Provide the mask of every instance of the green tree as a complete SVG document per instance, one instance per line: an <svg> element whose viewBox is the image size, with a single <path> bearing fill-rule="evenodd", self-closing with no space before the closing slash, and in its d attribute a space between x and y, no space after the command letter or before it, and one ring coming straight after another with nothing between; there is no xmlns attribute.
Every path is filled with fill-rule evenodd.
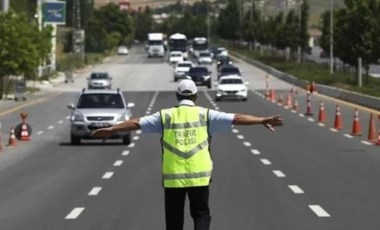
<svg viewBox="0 0 380 230"><path fill-rule="evenodd" d="M229 40L237 40L239 37L240 27L238 6L236 0L229 0L227 5L225 9L220 12L219 19L218 28L218 32L221 38Z"/></svg>
<svg viewBox="0 0 380 230"><path fill-rule="evenodd" d="M51 49L51 27L45 27L40 31L35 23L30 23L25 14L17 14L12 10L10 10L6 13L0 13L0 93L0 99L2 99L4 87L4 78L8 76L28 75L33 75L38 66L48 57Z"/></svg>
<svg viewBox="0 0 380 230"><path fill-rule="evenodd" d="M144 10L141 8L138 9L137 14L136 12L133 16L135 28L135 38L139 40L145 40L147 36L148 33L152 32L153 28L153 20L151 11L149 7L146 7Z"/></svg>

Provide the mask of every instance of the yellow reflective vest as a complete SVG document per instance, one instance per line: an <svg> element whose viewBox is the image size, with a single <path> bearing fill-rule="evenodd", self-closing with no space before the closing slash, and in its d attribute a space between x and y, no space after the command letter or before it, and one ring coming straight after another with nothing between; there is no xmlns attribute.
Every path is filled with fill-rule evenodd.
<svg viewBox="0 0 380 230"><path fill-rule="evenodd" d="M163 185L166 188L178 188L204 186L209 185L213 166L212 160L210 155L209 144L210 137L208 131L208 109L202 107L182 105L177 107L166 109L160 111L163 129L161 141L163 152L163 163L162 167Z"/></svg>

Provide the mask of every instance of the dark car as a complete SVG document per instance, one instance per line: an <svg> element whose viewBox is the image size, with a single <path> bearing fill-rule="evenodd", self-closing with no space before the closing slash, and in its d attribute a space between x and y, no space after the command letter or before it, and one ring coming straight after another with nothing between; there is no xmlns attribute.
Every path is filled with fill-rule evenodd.
<svg viewBox="0 0 380 230"><path fill-rule="evenodd" d="M211 88L211 73L208 69L207 67L197 66L190 68L190 69L187 73L188 78L194 81L196 85L200 85L207 86L207 88Z"/></svg>
<svg viewBox="0 0 380 230"><path fill-rule="evenodd" d="M232 61L230 57L228 56L223 56L223 55L219 57L217 63L217 68L218 70L220 66L225 65L232 64Z"/></svg>
<svg viewBox="0 0 380 230"><path fill-rule="evenodd" d="M228 65L223 65L219 67L218 72L218 80L221 78L219 77L231 75L236 75L241 76L241 73L238 67L235 67L237 66L226 64Z"/></svg>

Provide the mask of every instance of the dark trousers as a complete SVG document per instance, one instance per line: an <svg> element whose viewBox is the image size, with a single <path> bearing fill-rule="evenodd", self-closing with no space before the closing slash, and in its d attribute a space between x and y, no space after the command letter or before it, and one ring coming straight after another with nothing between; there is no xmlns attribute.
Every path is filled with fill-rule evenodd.
<svg viewBox="0 0 380 230"><path fill-rule="evenodd" d="M166 226L166 230L183 230L184 220L184 210L186 194L188 195L189 199L190 208L190 212L194 222L194 230L209 230L210 223L211 219L210 212L208 204L209 196L209 186L201 186L203 187L179 188L165 188L165 210Z"/></svg>

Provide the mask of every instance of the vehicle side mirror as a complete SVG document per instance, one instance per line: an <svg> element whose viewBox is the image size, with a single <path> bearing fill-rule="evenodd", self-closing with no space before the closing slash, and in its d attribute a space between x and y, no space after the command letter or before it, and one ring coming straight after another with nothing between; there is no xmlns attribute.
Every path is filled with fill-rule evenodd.
<svg viewBox="0 0 380 230"><path fill-rule="evenodd" d="M128 103L127 106L127 108L131 108L135 107L135 103Z"/></svg>
<svg viewBox="0 0 380 230"><path fill-rule="evenodd" d="M75 107L73 103L71 103L67 105L67 108L72 110L76 108Z"/></svg>

